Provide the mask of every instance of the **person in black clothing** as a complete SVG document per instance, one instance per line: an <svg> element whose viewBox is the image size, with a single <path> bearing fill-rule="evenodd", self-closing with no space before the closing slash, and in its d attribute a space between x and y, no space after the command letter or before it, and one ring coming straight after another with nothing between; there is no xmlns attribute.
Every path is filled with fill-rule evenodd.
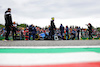
<svg viewBox="0 0 100 67"><path fill-rule="evenodd" d="M7 32L5 38L5 40L9 40L8 37L10 33L12 25L12 21L11 12L11 8L7 8L9 9L6 11L4 16L5 20L5 28Z"/></svg>
<svg viewBox="0 0 100 67"><path fill-rule="evenodd" d="M63 38L64 36L64 26L61 24L60 28L62 39L65 39Z"/></svg>
<svg viewBox="0 0 100 67"><path fill-rule="evenodd" d="M33 25L30 25L29 28L29 41L30 39L30 38L32 34L32 29Z"/></svg>
<svg viewBox="0 0 100 67"><path fill-rule="evenodd" d="M80 27L77 27L77 33L78 33L77 35L78 41L79 39Z"/></svg>
<svg viewBox="0 0 100 67"><path fill-rule="evenodd" d="M92 25L90 23L86 26L88 26L89 35L89 39L92 38L93 38L92 35Z"/></svg>
<svg viewBox="0 0 100 67"><path fill-rule="evenodd" d="M35 40L37 31L36 30L35 26L33 24L32 29L33 40Z"/></svg>
<svg viewBox="0 0 100 67"><path fill-rule="evenodd" d="M66 40L70 39L69 38L69 30L67 25L66 27Z"/></svg>
<svg viewBox="0 0 100 67"><path fill-rule="evenodd" d="M54 22L54 17L50 18L53 19L51 21L51 23L50 27L51 25L50 30L50 35L52 40L54 40L54 32L56 29Z"/></svg>

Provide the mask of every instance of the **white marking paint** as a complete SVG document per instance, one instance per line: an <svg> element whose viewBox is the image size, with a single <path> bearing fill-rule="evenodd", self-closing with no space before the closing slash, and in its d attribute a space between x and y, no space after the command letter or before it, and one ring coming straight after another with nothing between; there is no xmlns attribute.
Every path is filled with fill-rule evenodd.
<svg viewBox="0 0 100 67"><path fill-rule="evenodd" d="M66 63L64 64L69 63L79 63L83 62L81 63L86 62L100 62L100 54L99 53L91 52L77 52L73 53L42 53L44 54L40 53L34 53L36 54L32 53L28 54L30 53L26 54L28 53L17 54L19 53L16 54L12 53L0 53L0 65L8 65L6 66L13 65L41 65L56 64L62 64Z"/></svg>
<svg viewBox="0 0 100 67"><path fill-rule="evenodd" d="M42 48L40 49L44 48L42 49L47 48L100 48L100 46L0 46L0 48Z"/></svg>

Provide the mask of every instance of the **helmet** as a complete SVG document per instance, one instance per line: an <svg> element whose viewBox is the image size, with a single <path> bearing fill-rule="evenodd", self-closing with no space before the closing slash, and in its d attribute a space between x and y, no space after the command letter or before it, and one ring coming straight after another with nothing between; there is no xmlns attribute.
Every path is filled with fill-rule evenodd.
<svg viewBox="0 0 100 67"><path fill-rule="evenodd" d="M53 20L54 20L54 17L50 18Z"/></svg>

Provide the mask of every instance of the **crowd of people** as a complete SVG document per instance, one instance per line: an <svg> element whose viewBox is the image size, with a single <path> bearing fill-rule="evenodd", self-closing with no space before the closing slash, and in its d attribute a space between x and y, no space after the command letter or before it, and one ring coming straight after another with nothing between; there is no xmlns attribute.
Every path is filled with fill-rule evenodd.
<svg viewBox="0 0 100 67"><path fill-rule="evenodd" d="M79 40L83 37L93 38L92 34L93 35L94 34L98 37L100 37L100 32L95 31L97 30L92 29L92 27L91 23L87 24L88 28L89 29L85 29L85 30L77 26L75 27L67 27L69 26L64 27L62 23L59 28L56 28L56 25L54 23L54 17L51 18L51 22L49 26L46 28L42 28L35 26L32 24L26 28L22 29L24 28L19 29L21 28L18 28L16 23L14 21L12 24L11 9L12 8L8 8L8 9L5 13L5 28L2 29L0 33L1 36L5 36L5 40L9 40L9 35L10 33L13 38L13 40L25 40L23 39L28 40L42 40L40 39L45 40L71 40L69 39L75 40L75 39Z"/></svg>
<svg viewBox="0 0 100 67"><path fill-rule="evenodd" d="M65 27L61 24L59 28L54 28L52 31L52 27L50 25L46 28L42 28L35 26L32 24L26 28L17 28L17 26L15 22L13 22L13 25L9 34L9 37L12 37L14 41L15 40L80 40L82 38L93 38L93 36L97 37L98 39L100 36L100 31L99 33L96 29L92 29L91 33L90 31L89 33L89 29L83 29L77 26L75 27L72 26L70 27L67 26ZM0 31L0 37L6 37L7 32L6 28L1 28Z"/></svg>

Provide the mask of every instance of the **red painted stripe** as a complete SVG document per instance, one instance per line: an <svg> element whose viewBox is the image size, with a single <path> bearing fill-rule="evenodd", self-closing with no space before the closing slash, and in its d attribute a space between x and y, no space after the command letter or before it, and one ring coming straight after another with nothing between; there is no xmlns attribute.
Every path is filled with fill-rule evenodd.
<svg viewBox="0 0 100 67"><path fill-rule="evenodd" d="M40 65L34 66L36 65L30 66L0 66L1 67L100 67L100 62L93 62L91 63L80 63L68 64L64 64L52 65Z"/></svg>

